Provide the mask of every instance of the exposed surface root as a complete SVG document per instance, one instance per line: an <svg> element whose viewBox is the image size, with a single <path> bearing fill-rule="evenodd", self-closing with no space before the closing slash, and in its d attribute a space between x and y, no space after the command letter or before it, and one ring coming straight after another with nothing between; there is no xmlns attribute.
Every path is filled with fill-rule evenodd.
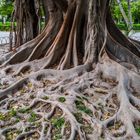
<svg viewBox="0 0 140 140"><path fill-rule="evenodd" d="M0 63L2 63L0 70L0 140L54 140L58 139L83 140L98 140L102 139L109 140L140 140L140 77L139 73L140 67L139 44L124 37L116 28L109 13L109 0L67 0L69 1L62 0L58 2L58 0L46 0L46 9L48 13L49 19L45 28L40 35L31 41L16 49L17 52L11 52L1 58ZM53 68L54 70L45 68ZM111 58L110 60L107 55Z"/></svg>
<svg viewBox="0 0 140 140"><path fill-rule="evenodd" d="M3 83L1 83L0 100L0 134L2 140L7 139L15 140L26 139L40 140L47 139L77 139L75 140L84 139L124 139L132 139L137 140L139 139L140 117L140 104L139 102L140 98L139 94L140 76L136 73L128 70L115 62L105 58L102 64L98 64L95 70L88 72L90 66L79 66L73 69L63 71L53 70L42 70L23 78L21 77L15 84L7 85L4 84L4 78L0 78ZM11 79L7 79L7 83L10 82Z"/></svg>

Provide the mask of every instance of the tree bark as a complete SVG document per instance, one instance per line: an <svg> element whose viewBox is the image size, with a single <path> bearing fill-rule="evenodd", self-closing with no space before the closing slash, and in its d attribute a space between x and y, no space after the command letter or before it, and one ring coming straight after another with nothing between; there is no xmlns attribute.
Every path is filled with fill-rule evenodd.
<svg viewBox="0 0 140 140"><path fill-rule="evenodd" d="M38 34L38 17L36 11L35 2L34 0L28 1L20 0L22 1L15 0L14 8L15 6L14 14L14 18L13 16L14 21L13 22L17 21L15 22L17 23L16 27L16 30L14 30L16 34L14 42L15 42L15 46L13 47L17 47L16 48L20 46L24 43L31 40L37 36ZM31 5L33 6L30 6Z"/></svg>
<svg viewBox="0 0 140 140"><path fill-rule="evenodd" d="M46 0L47 5L43 7L48 11L49 16L47 23L43 31L36 37L32 40L22 45L18 48L16 53L11 52L1 58L0 76L1 82L0 89L0 103L1 117L3 121L0 133L6 140L9 131L15 131L19 129L16 139L23 139L27 137L34 139L54 139L58 138L63 139L77 140L82 139L86 140L101 139L139 139L136 129L140 125L139 121L140 117L140 97L139 99L140 83L140 46L139 42L130 39L123 35L116 26L111 16L110 9L110 0ZM7 116L8 114L12 114L12 117L5 120L3 116ZM17 122L17 116L21 120ZM15 107L18 111L15 113ZM31 114L30 110L34 111Z"/></svg>

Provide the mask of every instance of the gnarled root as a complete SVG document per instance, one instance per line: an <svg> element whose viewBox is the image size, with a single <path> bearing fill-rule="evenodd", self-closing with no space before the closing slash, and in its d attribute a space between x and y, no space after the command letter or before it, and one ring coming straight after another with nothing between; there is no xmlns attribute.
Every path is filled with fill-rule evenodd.
<svg viewBox="0 0 140 140"><path fill-rule="evenodd" d="M27 137L34 139L43 139L47 138L54 139L57 137L61 137L61 139L97 139L101 138L108 139L140 139L136 131L139 126L140 112L140 106L139 102L140 98L138 93L140 90L139 86L140 84L140 78L138 74L125 68L113 61L105 57L102 64L97 64L96 69L92 71L88 72L90 66L80 66L73 69L63 71L51 70L45 70L39 71L25 78L24 78L8 88L0 92L1 98L0 105L2 118L0 122L1 128L2 128L0 132L4 140L10 135L16 139L19 139ZM19 88L19 90L14 90Z"/></svg>

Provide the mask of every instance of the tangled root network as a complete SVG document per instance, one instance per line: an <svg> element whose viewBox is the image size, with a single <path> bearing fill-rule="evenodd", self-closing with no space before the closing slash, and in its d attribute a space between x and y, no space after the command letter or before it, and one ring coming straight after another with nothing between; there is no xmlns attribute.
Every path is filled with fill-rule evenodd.
<svg viewBox="0 0 140 140"><path fill-rule="evenodd" d="M48 3L49 20L43 31L34 39L15 49L16 52L12 52L0 57L0 140L140 140L140 53L140 43L133 40L126 38L116 27L109 10L109 0L46 0Z"/></svg>
<svg viewBox="0 0 140 140"><path fill-rule="evenodd" d="M140 77L138 73L133 70L130 70L104 56L103 62L97 64L96 68L90 71L88 65L83 65L67 70L60 70L44 69L34 72L29 69L25 69L16 75L14 69L1 68L0 81L0 140L61 140L101 140L139 140L140 138Z"/></svg>

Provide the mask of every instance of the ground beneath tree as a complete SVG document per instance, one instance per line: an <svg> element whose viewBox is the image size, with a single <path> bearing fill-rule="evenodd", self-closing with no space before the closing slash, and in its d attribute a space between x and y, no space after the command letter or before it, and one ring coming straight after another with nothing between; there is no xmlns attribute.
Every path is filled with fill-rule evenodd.
<svg viewBox="0 0 140 140"><path fill-rule="evenodd" d="M73 74L69 73L69 70L62 71L50 70L43 70L38 73L35 78L32 74L28 80L26 76L33 72L28 70L24 73L20 73L14 76L13 71L9 71L7 75L4 75L3 70L1 70L0 75L0 91L8 88L9 86L12 91L12 94L5 94L5 96L0 96L0 140L47 140L58 140L62 139L66 140L70 139L71 140L87 140L85 139L94 140L102 140L106 139L123 140L125 139L130 140L134 139L135 140L140 139L140 111L140 95L138 90L130 93L128 90L129 88L132 92L133 86L130 82L129 87L130 88L125 87L127 81L128 76L129 74L127 69L122 75L128 73L126 77L120 75L122 83L120 83L112 78L113 77L106 78L101 74L97 73L97 69L87 72L76 73L76 67L73 71ZM18 91L12 89L13 83L18 83L19 85ZM6 52L1 49L0 48L0 56ZM25 81L23 86L20 86L21 79ZM45 71L46 75L43 75L40 73ZM134 72L132 77L136 76ZM134 117L137 121L133 121ZM106 67L110 67L107 64ZM139 86L139 81L137 87Z"/></svg>
<svg viewBox="0 0 140 140"><path fill-rule="evenodd" d="M0 57L2 57L7 53L9 49L9 45L8 44L6 45L0 45Z"/></svg>

